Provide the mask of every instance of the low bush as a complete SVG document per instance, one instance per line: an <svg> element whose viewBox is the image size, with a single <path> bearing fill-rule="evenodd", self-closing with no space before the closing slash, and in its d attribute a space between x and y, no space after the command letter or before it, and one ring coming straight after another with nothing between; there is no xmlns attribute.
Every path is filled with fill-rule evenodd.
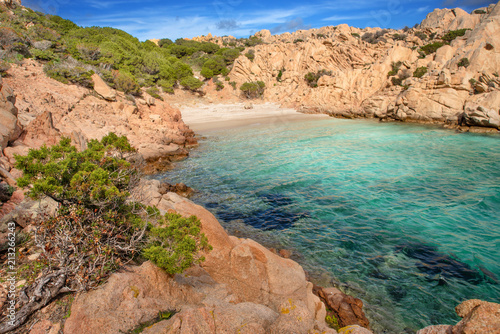
<svg viewBox="0 0 500 334"><path fill-rule="evenodd" d="M449 43L458 37L464 36L466 32L467 31L472 29L458 29L460 30L456 30L448 31L441 39L446 42Z"/></svg>
<svg viewBox="0 0 500 334"><path fill-rule="evenodd" d="M397 75L402 64L402 62L400 61L396 62L392 62L391 65L392 68L391 71L388 72L387 76L389 77Z"/></svg>
<svg viewBox="0 0 500 334"><path fill-rule="evenodd" d="M58 60L59 60L59 57L50 49L45 50L35 49L31 49L30 52L32 56L36 59L45 61Z"/></svg>
<svg viewBox="0 0 500 334"><path fill-rule="evenodd" d="M158 88L156 87L151 87L146 90L146 91L148 94L155 98L163 101L163 99L159 94L160 92Z"/></svg>
<svg viewBox="0 0 500 334"><path fill-rule="evenodd" d="M428 55L434 53L441 47L445 45L443 42L434 42L421 47L420 51L421 50L425 55Z"/></svg>
<svg viewBox="0 0 500 334"><path fill-rule="evenodd" d="M219 81L215 82L216 87L216 91L220 91L224 89L224 87L225 87L223 83Z"/></svg>
<svg viewBox="0 0 500 334"><path fill-rule="evenodd" d="M423 41L427 40L428 38L428 36L423 32L419 31L415 33L415 37L416 36Z"/></svg>
<svg viewBox="0 0 500 334"><path fill-rule="evenodd" d="M426 74L428 69L426 68L428 67L422 66L424 67L419 67L414 71L413 76L417 78L420 78Z"/></svg>
<svg viewBox="0 0 500 334"><path fill-rule="evenodd" d="M467 68L470 64L469 59L467 58L463 58L459 61L458 65L459 67L463 67Z"/></svg>
<svg viewBox="0 0 500 334"><path fill-rule="evenodd" d="M249 49L247 53L245 53L245 55L249 60L253 61L255 57L255 51L253 49Z"/></svg>
<svg viewBox="0 0 500 334"><path fill-rule="evenodd" d="M60 62L54 62L54 61L47 63L44 67L44 72L51 78L66 84L70 83L79 85L85 87L89 88L93 88L93 82L91 78L94 72L90 66L81 63L70 57Z"/></svg>
<svg viewBox="0 0 500 334"><path fill-rule="evenodd" d="M265 83L261 81L258 81L254 82L247 82L241 85L240 89L244 95L248 98L254 98L262 96L264 92L265 88Z"/></svg>
<svg viewBox="0 0 500 334"><path fill-rule="evenodd" d="M325 75L327 75L331 76L333 72L322 69L324 70L320 70L315 73L313 72L308 72L305 76L304 78L309 86L313 88L317 87L318 86L317 83L319 79L320 78Z"/></svg>

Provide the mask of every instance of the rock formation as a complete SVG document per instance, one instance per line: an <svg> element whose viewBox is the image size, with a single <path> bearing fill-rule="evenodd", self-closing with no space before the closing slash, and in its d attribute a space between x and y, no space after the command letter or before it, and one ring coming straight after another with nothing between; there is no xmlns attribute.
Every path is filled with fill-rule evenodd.
<svg viewBox="0 0 500 334"><path fill-rule="evenodd" d="M403 31L383 30L376 28L359 29L345 25L300 31L273 36L266 30L256 33L265 43L254 47L255 57L253 61L241 55L235 62L229 77L240 85L245 82L260 80L266 83L265 101L279 102L288 107L294 107L306 112L320 112L342 117L374 117L391 120L445 123L498 128L497 122L500 106L497 95L500 88L500 5L496 4L483 9L485 14L468 13L460 9L435 9L418 27ZM418 50L425 44L438 41L448 32L460 29L471 29L462 37L458 37L427 56ZM322 73L312 88L304 78L307 73ZM418 68L424 68L426 72L419 76L414 74ZM383 36L370 44L370 35ZM390 75L393 65L397 66L396 74ZM434 40L428 39L424 36L434 36Z"/></svg>
<svg viewBox="0 0 500 334"><path fill-rule="evenodd" d="M427 327L417 332L417 334L468 334L491 333L500 333L500 304L483 301L474 299L463 302L455 308L456 313L463 319L454 326L450 325L440 325Z"/></svg>
<svg viewBox="0 0 500 334"><path fill-rule="evenodd" d="M183 123L180 111L159 100L149 104L132 101L123 94L115 91L96 75L93 77L95 84L95 93L91 90L74 85L67 85L49 78L44 73L41 64L27 59L24 64L13 66L9 71L9 77L4 79L17 93L17 102L8 86L4 85L1 91L4 103L0 103L2 119L0 128L2 136L2 149L5 156L9 155L5 149L8 142L18 149L13 153L26 152L28 147L39 147L44 144L52 145L58 142L61 136L70 137L77 147L84 148L88 140L101 138L110 132L127 136L131 143L149 164L147 172L153 173L169 167L171 161L188 155L186 148L196 144L193 132ZM13 154L10 154L9 163L14 163ZM21 126L25 131L19 138Z"/></svg>

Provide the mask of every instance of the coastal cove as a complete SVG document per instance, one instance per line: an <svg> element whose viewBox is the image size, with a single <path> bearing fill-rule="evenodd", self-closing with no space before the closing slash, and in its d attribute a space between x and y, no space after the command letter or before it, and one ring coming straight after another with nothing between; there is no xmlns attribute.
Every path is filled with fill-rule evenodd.
<svg viewBox="0 0 500 334"><path fill-rule="evenodd" d="M499 256L500 223L497 218L500 213L500 138L495 135L462 134L432 126L395 123L379 123L371 120L315 119L304 116L304 120L251 122L245 126L213 128L196 131L203 137L198 148L192 150L187 160L177 163L175 169L157 177L172 183L183 182L198 191L191 199L211 211L231 235L251 238L269 247L280 247L292 250L294 260L300 263L309 274L311 280L321 284L336 282L348 293L363 300L374 333L412 333L428 325L457 323L454 307L462 301L475 298L495 302L500 301L500 268L497 262Z"/></svg>

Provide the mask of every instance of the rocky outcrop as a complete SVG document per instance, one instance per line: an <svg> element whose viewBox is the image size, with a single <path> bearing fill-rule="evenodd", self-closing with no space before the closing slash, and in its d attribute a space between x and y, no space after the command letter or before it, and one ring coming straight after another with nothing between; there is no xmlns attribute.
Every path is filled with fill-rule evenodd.
<svg viewBox="0 0 500 334"><path fill-rule="evenodd" d="M15 105L16 101L16 98L12 90L8 85L3 82L0 76L0 150L2 150L6 147L9 142L12 142L18 138L21 134L22 130L17 117L18 113L18 110Z"/></svg>
<svg viewBox="0 0 500 334"><path fill-rule="evenodd" d="M102 97L106 100L109 101L115 101L116 99L116 92L111 88L102 80L98 74L93 74L92 77L93 82L94 86L94 90Z"/></svg>
<svg viewBox="0 0 500 334"><path fill-rule="evenodd" d="M373 117L389 120L442 123L458 125L464 113L471 114L471 110L488 110L470 116L462 125L482 126L497 128L495 119L499 112L499 104L492 108L478 102L487 99L482 95L493 94L499 91L500 85L498 77L500 69L500 4L495 4L485 9L483 14L470 14L460 9L435 9L419 26L405 31L383 30L376 28L359 29L345 25L300 31L273 36L266 30L254 34L266 43L254 47L255 57L253 61L241 55L235 62L229 77L240 85L245 82L259 80L265 82L266 89L263 99L307 112L319 112L341 117ZM419 48L426 44L439 41L449 30L468 29L463 37L458 37L429 55L419 53ZM318 74L319 79L309 85L305 78L308 73ZM467 111L466 106L473 101L478 105ZM413 75L418 68L425 69L425 73ZM390 72L394 64L398 68L394 73ZM381 36L373 41L374 35Z"/></svg>
<svg viewBox="0 0 500 334"><path fill-rule="evenodd" d="M363 311L363 302L359 299L345 294L336 288L322 288L318 286L314 286L314 293L319 296L338 321L340 327L344 327L353 325L357 325L365 328L369 328L369 321L366 317Z"/></svg>
<svg viewBox="0 0 500 334"><path fill-rule="evenodd" d="M196 215L202 223L202 229L213 248L209 253L205 254L206 260L198 267L191 268L181 275L170 277L155 266L148 262L139 267L130 267L122 272L112 275L107 284L98 290L82 294L73 303L71 314L64 327L64 332L69 334L78 332L93 333L129 332L143 323L154 320L160 311L176 310L176 314L168 320L161 320L147 329L144 333L294 333L298 334L312 332L337 333L327 327L325 321L325 306L312 292L312 283L306 282L304 270L294 261L282 258L250 239L240 239L227 234L212 214L203 208L173 193L161 195L158 188L160 181L146 180L134 195L149 204L156 204L161 211L174 210L185 216Z"/></svg>
<svg viewBox="0 0 500 334"><path fill-rule="evenodd" d="M91 94L91 90L74 85L67 85L49 78L45 74L40 64L32 60L27 60L21 65L15 65L9 71L9 77L4 79L13 88L17 95L16 105L19 110L19 122L26 130L13 146L39 147L43 144L52 145L58 142L61 136L69 137L78 148L84 149L88 140L99 139L111 132L126 136L148 164L147 172L154 173L170 167L170 162L188 156L186 148L196 144L193 131L183 123L179 110L160 100L147 104L134 103L122 93L116 92L107 86L98 76L94 77L96 91L106 99L100 98Z"/></svg>
<svg viewBox="0 0 500 334"><path fill-rule="evenodd" d="M483 301L474 299L463 302L455 308L457 315L463 318L461 321L454 326L450 325L444 325L430 326L420 330L416 334L468 334L491 333L500 333L500 304Z"/></svg>

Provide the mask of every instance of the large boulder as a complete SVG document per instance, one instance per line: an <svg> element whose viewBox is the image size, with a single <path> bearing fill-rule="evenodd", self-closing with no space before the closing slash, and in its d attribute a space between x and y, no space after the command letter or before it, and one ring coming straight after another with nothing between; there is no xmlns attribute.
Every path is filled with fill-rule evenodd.
<svg viewBox="0 0 500 334"><path fill-rule="evenodd" d="M91 76L94 83L94 90L102 97L106 100L109 101L115 101L116 99L116 92L111 88L102 80L98 74L95 74Z"/></svg>
<svg viewBox="0 0 500 334"><path fill-rule="evenodd" d="M455 308L457 315L464 318L454 326L450 325L445 325L429 326L418 331L417 334L473 334L500 333L500 304L474 299L463 302Z"/></svg>

